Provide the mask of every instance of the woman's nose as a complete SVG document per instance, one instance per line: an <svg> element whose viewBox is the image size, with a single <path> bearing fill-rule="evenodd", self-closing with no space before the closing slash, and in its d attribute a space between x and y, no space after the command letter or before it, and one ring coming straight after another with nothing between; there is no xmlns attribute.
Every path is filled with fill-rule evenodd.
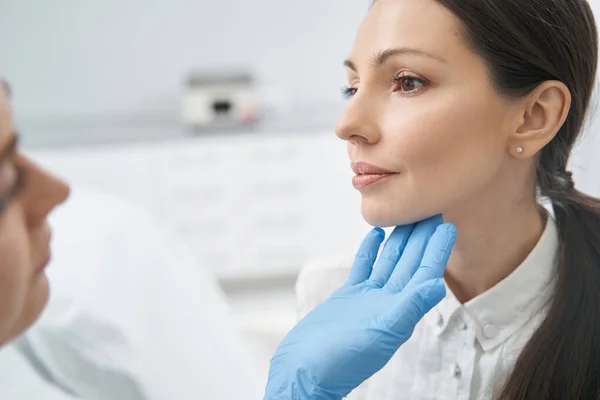
<svg viewBox="0 0 600 400"><path fill-rule="evenodd" d="M23 157L23 168L27 171L26 186L21 197L28 215L29 224L35 225L45 220L48 216L56 207L65 202L70 193L70 189L67 183L47 171L30 160Z"/></svg>
<svg viewBox="0 0 600 400"><path fill-rule="evenodd" d="M41 184L37 207L41 216L46 217L58 206L66 201L70 193L70 188L68 184L58 177L44 170L39 170L40 175L39 180Z"/></svg>
<svg viewBox="0 0 600 400"><path fill-rule="evenodd" d="M342 139L354 144L376 144L381 138L379 127L377 123L376 108L374 104L366 102L364 98L359 98L358 92L348 105L336 123L335 130L337 136Z"/></svg>

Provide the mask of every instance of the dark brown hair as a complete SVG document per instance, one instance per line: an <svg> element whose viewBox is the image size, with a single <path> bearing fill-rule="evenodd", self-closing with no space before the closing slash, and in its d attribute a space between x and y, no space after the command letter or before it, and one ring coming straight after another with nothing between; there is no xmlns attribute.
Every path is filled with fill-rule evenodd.
<svg viewBox="0 0 600 400"><path fill-rule="evenodd" d="M586 0L437 0L462 21L467 41L486 61L494 84L500 93L522 97L546 80L560 80L571 90L572 102L567 119L552 141L541 151L536 171L538 190L552 201L559 232L559 246L557 287L546 318L521 353L499 397L503 400L548 399L565 400L600 399L600 201L574 189L567 164L573 146L581 131L594 87L598 56L596 27L591 8Z"/></svg>
<svg viewBox="0 0 600 400"><path fill-rule="evenodd" d="M511 96L524 96L546 80L559 80L570 89L572 100L567 119L554 138L539 154L536 174L538 191L551 200L559 232L559 246L556 290L546 318L522 351L498 398L500 400L577 400L600 399L600 200L575 190L567 165L571 151L582 129L594 86L598 55L597 27L588 0L435 0L449 10L463 23L465 40L487 63L492 81L499 92Z"/></svg>
<svg viewBox="0 0 600 400"><path fill-rule="evenodd" d="M567 165L570 153L581 131L594 86L598 54L597 32L593 15L588 0L436 0L462 21L466 41L487 63L492 81L499 92L509 96L524 96L546 80L562 81L570 90L572 101L567 119L552 141L544 147L539 155L536 173L539 192L551 200L559 232L559 244L557 286L546 318L521 353L499 396L500 400L577 400L600 399L600 201L575 190Z"/></svg>

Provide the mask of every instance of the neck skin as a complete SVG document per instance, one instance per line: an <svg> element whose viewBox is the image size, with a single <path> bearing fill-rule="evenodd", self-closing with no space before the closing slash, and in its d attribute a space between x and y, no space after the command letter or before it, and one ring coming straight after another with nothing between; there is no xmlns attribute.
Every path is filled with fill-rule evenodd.
<svg viewBox="0 0 600 400"><path fill-rule="evenodd" d="M538 242L544 230L546 215L536 200L535 190L526 188L535 188L533 178L518 179L519 174L511 174L505 178L496 179L493 185L461 205L460 209L450 210L444 214L448 222L452 222L457 228L457 238L445 275L446 283L460 302L465 303L488 290L508 276L522 263Z"/></svg>

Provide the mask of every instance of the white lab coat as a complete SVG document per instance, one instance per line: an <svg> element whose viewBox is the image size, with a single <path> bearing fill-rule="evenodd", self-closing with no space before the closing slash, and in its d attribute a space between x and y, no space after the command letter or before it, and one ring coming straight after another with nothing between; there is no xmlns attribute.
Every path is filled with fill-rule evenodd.
<svg viewBox="0 0 600 400"><path fill-rule="evenodd" d="M188 252L141 210L117 198L91 191L75 190L67 204L57 211L51 221L53 229L53 259L48 271L52 289L49 305L37 324L7 349L0 350L0 400L61 400L73 397L88 400L113 400L260 399L263 384L253 379L251 363L227 303L212 274L198 267Z"/></svg>

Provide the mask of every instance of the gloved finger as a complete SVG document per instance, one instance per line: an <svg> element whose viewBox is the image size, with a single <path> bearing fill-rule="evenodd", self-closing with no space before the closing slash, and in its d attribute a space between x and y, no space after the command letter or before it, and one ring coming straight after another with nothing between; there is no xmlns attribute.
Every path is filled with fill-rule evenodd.
<svg viewBox="0 0 600 400"><path fill-rule="evenodd" d="M406 286L406 289L420 285L429 280L442 278L456 239L456 229L454 225L447 223L438 227L429 241L419 268Z"/></svg>
<svg viewBox="0 0 600 400"><path fill-rule="evenodd" d="M443 218L440 214L420 222L416 225L410 237L402 255L398 261L396 266L387 284L387 289L396 292L400 292L404 288L420 266L428 244L437 227L443 224Z"/></svg>
<svg viewBox="0 0 600 400"><path fill-rule="evenodd" d="M441 279L432 279L415 286L398 294L397 301L395 301L389 311L381 314L376 322L380 327L380 329L387 329L397 335L400 340L399 345L410 338L415 327L422 318L445 297L446 293L445 285Z"/></svg>
<svg viewBox="0 0 600 400"><path fill-rule="evenodd" d="M390 277L407 244L408 241L414 228L414 224L402 226L396 227L388 238L380 255L376 262L370 277L369 279L379 287L383 287Z"/></svg>
<svg viewBox="0 0 600 400"><path fill-rule="evenodd" d="M385 237L385 232L380 228L373 228L366 236L359 248L349 274L346 285L355 285L363 282L369 278L371 274L373 265L377 256L380 247Z"/></svg>

